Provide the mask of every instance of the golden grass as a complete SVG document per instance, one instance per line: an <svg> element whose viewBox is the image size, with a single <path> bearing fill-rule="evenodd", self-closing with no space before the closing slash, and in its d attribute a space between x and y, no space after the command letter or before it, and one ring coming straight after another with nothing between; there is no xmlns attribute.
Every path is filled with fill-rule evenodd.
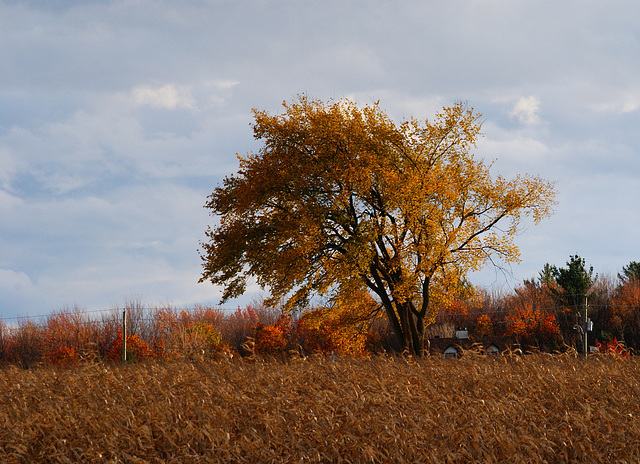
<svg viewBox="0 0 640 464"><path fill-rule="evenodd" d="M495 359L469 357L458 360L387 358L357 359L295 359L288 362L172 361L124 366L96 364L83 365L73 369L47 368L25 371L12 367L0 371L0 454L3 462L110 462L114 463L269 462L640 462L640 361L633 359L623 361L603 356L586 360L541 355Z"/></svg>

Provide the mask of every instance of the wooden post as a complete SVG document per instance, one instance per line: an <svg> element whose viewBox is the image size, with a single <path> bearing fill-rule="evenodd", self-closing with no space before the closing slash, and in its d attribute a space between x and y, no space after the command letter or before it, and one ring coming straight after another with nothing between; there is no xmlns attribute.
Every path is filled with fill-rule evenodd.
<svg viewBox="0 0 640 464"><path fill-rule="evenodd" d="M583 332L584 330L583 337L583 346L585 357L589 356L588 355L588 338L587 340L588 334L588 298L585 294L584 305L584 317Z"/></svg>
<svg viewBox="0 0 640 464"><path fill-rule="evenodd" d="M122 333L122 362L126 362L127 358L126 354L127 334L127 328L126 307L123 311Z"/></svg>

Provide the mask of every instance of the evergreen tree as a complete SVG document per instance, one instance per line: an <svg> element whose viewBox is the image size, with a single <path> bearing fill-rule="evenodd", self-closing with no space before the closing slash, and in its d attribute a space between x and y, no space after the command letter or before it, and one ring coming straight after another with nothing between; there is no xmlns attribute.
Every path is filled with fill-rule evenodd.
<svg viewBox="0 0 640 464"><path fill-rule="evenodd" d="M621 280L623 285L633 281L640 282L640 262L635 261L631 261L630 263L623 267L622 272L618 274L618 278Z"/></svg>
<svg viewBox="0 0 640 464"><path fill-rule="evenodd" d="M598 276L593 274L593 267L591 266L587 269L584 259L577 255L572 255L567 263L567 267L563 268L557 268L553 265L551 271L555 281L559 287L556 292L561 301L567 306L578 308L584 303L586 295Z"/></svg>

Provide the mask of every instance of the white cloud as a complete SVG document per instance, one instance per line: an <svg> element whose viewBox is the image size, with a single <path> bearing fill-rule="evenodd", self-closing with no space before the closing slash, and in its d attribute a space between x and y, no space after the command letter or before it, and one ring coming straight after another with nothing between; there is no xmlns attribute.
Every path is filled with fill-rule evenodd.
<svg viewBox="0 0 640 464"><path fill-rule="evenodd" d="M28 314L37 315L45 309L42 306L43 296L38 287L32 281L26 273L22 271L17 271L10 269L0 268L0 317L10 317L23 316Z"/></svg>
<svg viewBox="0 0 640 464"><path fill-rule="evenodd" d="M539 115L541 103L539 99L534 96L530 96L526 97L521 97L515 104L509 115L512 118L517 120L524 125L537 125L541 123L541 120Z"/></svg>
<svg viewBox="0 0 640 464"><path fill-rule="evenodd" d="M15 271L8 269L0 269L0 290L21 293L27 293L33 290L34 286L29 277L23 272Z"/></svg>
<svg viewBox="0 0 640 464"><path fill-rule="evenodd" d="M209 82L210 86L226 90L230 90L234 88L240 84L240 81L236 80L227 80L221 79L223 80L216 80Z"/></svg>
<svg viewBox="0 0 640 464"><path fill-rule="evenodd" d="M100 263L82 263L76 267L64 269L61 273L48 273L39 279L39 287L54 298L59 306L90 301L93 309L106 309L111 305L120 303L135 294L147 299L143 303L159 303L163 301L188 304L198 301L217 300L220 296L220 291L211 285L198 285L199 269L178 267L163 257L126 254L117 252L111 258L107 257Z"/></svg>
<svg viewBox="0 0 640 464"><path fill-rule="evenodd" d="M486 160L495 162L495 168L503 175L510 177L530 171L535 168L545 167L547 172L551 173L555 164L553 158L553 154L547 145L542 141L537 138L523 134L515 133L511 134L502 134L502 137L496 136L488 137L479 141L477 153Z"/></svg>
<svg viewBox="0 0 640 464"><path fill-rule="evenodd" d="M197 250L210 219L203 207L207 193L165 182L161 187L157 184L119 188L103 197L74 197L59 199L20 201L20 208L7 215L0 232L5 240L0 242L0 315L14 315L13 310L23 313L29 309L31 315L42 314L65 305L77 304L95 309L104 309L135 294L155 301L159 298L168 301L183 303L217 301L221 291L211 285L197 283L201 268ZM25 269L33 269L35 280L30 280L26 273L7 270L19 266ZM30 255L28 250L38 250L43 256ZM0 190L0 216L4 197Z"/></svg>
<svg viewBox="0 0 640 464"><path fill-rule="evenodd" d="M196 251L208 219L201 205L221 177L237 169L235 154L257 150L251 129L251 107L280 113L280 103L304 92L313 98L354 98L360 105L378 101L393 119L430 118L444 106L463 99L483 115L485 138L478 146L477 155L496 160L496 170L507 176L525 172L559 180L561 208L553 219L525 233L524 265L533 260L562 264L570 253L597 253L598 247L583 237L606 216L608 234L597 237L637 261L640 250L632 239L619 246L614 229L628 230L622 209L605 205L629 205L622 192L605 186L638 184L638 130L640 112L638 18L640 3L624 0L615 8L593 1L578 9L562 2L471 0L459 2L373 2L367 7L340 0L328 0L320 7L311 3L257 2L249 8L240 2L154 2L136 0L121 2L66 2L64 7L43 2L0 2L0 142L0 268L20 270L0 277L45 301L47 310L76 300L82 305L104 305L138 293L145 299L198 300L217 293L211 286L195 284L201 267ZM599 183L601 202L587 201L593 212L576 234L571 211L589 195L594 172L611 175ZM9 284L14 298L28 299Z"/></svg>
<svg viewBox="0 0 640 464"><path fill-rule="evenodd" d="M12 181L15 174L26 167L24 161L20 160L6 148L3 148L0 144L0 189L4 189L8 191L12 191Z"/></svg>
<svg viewBox="0 0 640 464"><path fill-rule="evenodd" d="M634 112L640 108L640 87L635 88L600 88L590 93L590 100L587 105L593 110L598 112L615 113L620 113L624 114Z"/></svg>
<svg viewBox="0 0 640 464"><path fill-rule="evenodd" d="M0 189L19 196L15 182L21 178L23 188L28 185L28 194L35 189L58 196L81 191L107 187L109 183L144 179L200 177L225 174L237 164L235 153L251 143L250 106L240 113L234 108L224 107L234 82L207 81L200 86L191 86L182 93L195 95L182 105L176 101L180 94L171 92L140 92L139 102L150 102L138 108L133 95L136 91L100 93L88 104L36 127L11 126L2 133L0 125ZM166 98L155 103L176 107L172 110L151 105L155 97ZM214 105L209 100L217 91L220 98ZM193 108L200 108L197 112L184 107L188 103Z"/></svg>
<svg viewBox="0 0 640 464"><path fill-rule="evenodd" d="M167 84L159 87L143 86L136 87L132 91L132 98L136 106L142 106L147 105L153 107L173 110L178 108L195 109L195 103L189 89L172 84Z"/></svg>
<svg viewBox="0 0 640 464"><path fill-rule="evenodd" d="M22 205L23 203L22 199L4 190L0 190L0 213L4 214L8 214L14 210Z"/></svg>
<svg viewBox="0 0 640 464"><path fill-rule="evenodd" d="M379 102L381 109L398 122L414 117L422 121L428 118L431 120L436 113L441 111L443 106L453 104L455 100L447 101L441 96L437 95L421 96L415 96L399 90L381 88L383 89L376 89L366 92L355 92L347 94L344 97L360 105L367 105Z"/></svg>

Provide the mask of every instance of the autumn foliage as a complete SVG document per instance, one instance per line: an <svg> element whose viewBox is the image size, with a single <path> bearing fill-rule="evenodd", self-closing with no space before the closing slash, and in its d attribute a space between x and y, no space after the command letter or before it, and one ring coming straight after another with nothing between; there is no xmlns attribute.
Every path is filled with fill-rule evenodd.
<svg viewBox="0 0 640 464"><path fill-rule="evenodd" d="M256 326L255 343L255 352L262 354L273 354L285 351L288 343L288 335L291 329L291 319L287 316L283 316L274 324L265 326L260 323Z"/></svg>
<svg viewBox="0 0 640 464"><path fill-rule="evenodd" d="M254 355L276 355L297 352L304 355L322 353L362 354L375 347L376 336L371 321L363 319L356 321L347 317L337 317L335 312L322 308L308 310L300 317L295 318L281 311L252 305L229 312L209 307L197 306L188 310L177 310L170 308L143 308L140 302L127 306L128 324L126 351L127 362L138 362L153 359L183 358L198 359ZM85 311L75 308L54 312L39 324L28 320L11 327L0 320L0 364L15 364L26 368L38 365L74 366L81 362L101 360L121 363L123 339L120 309L107 312L92 320ZM370 310L371 300L363 306L362 317Z"/></svg>
<svg viewBox="0 0 640 464"><path fill-rule="evenodd" d="M239 172L225 178L209 197L206 206L217 219L217 226L206 230L208 241L202 244L203 273L201 279L223 287L222 303L245 292L250 277L270 292L268 304L284 301L285 309L306 308L315 295L329 300L328 308L336 309L342 319L345 297L366 292L378 302L401 348L416 355L423 355L425 327L431 323L435 309L451 297L451 290L470 272L495 259L507 262L517 261L519 253L514 241L526 216L536 223L551 214L555 192L551 183L537 177L523 176L507 179L492 173L489 166L471 154L481 134L480 116L462 102L445 108L431 120L410 119L397 124L376 104L361 107L348 100L323 102L302 97L283 105L284 113L276 116L255 109L254 136L262 143L259 151L240 158ZM282 330L276 327L268 330L275 347L282 341ZM343 332L341 339L363 335Z"/></svg>
<svg viewBox="0 0 640 464"><path fill-rule="evenodd" d="M126 359L133 362L146 360L160 353L154 353L144 341L136 334L126 337ZM122 360L123 354L123 337L121 332L113 342L113 344L106 357L106 361L118 361Z"/></svg>
<svg viewBox="0 0 640 464"><path fill-rule="evenodd" d="M403 352L381 304L364 291L355 291L347 297L331 299L324 305L286 312L256 303L233 311L199 305L186 309L167 307L146 308L139 302L128 302L125 308L91 314L78 308L65 308L54 312L41 321L21 320L12 325L0 319L0 365L12 364L25 368L46 365L71 367L93 361L122 362L122 310L126 308L128 325L127 340L127 358L130 363L158 359L214 359L253 356L263 357L304 356L316 354L364 357L385 352ZM474 288L462 280L449 297L441 300L431 316L427 337L454 338L456 328L466 328L471 343L498 343L501 347L518 348L524 353L581 351L583 342L580 323L584 315L583 306L570 306L561 294L562 288L553 282L542 279L525 281L511 293L504 295ZM587 334L588 347L601 353L629 356L640 348L640 279L632 277L615 281L599 276L590 287L588 315L595 329Z"/></svg>
<svg viewBox="0 0 640 464"><path fill-rule="evenodd" d="M506 319L509 323L506 335L514 335L522 345L531 347L535 346L544 351L554 351L558 349L560 345L560 330L554 315L537 309L530 309L510 313Z"/></svg>

